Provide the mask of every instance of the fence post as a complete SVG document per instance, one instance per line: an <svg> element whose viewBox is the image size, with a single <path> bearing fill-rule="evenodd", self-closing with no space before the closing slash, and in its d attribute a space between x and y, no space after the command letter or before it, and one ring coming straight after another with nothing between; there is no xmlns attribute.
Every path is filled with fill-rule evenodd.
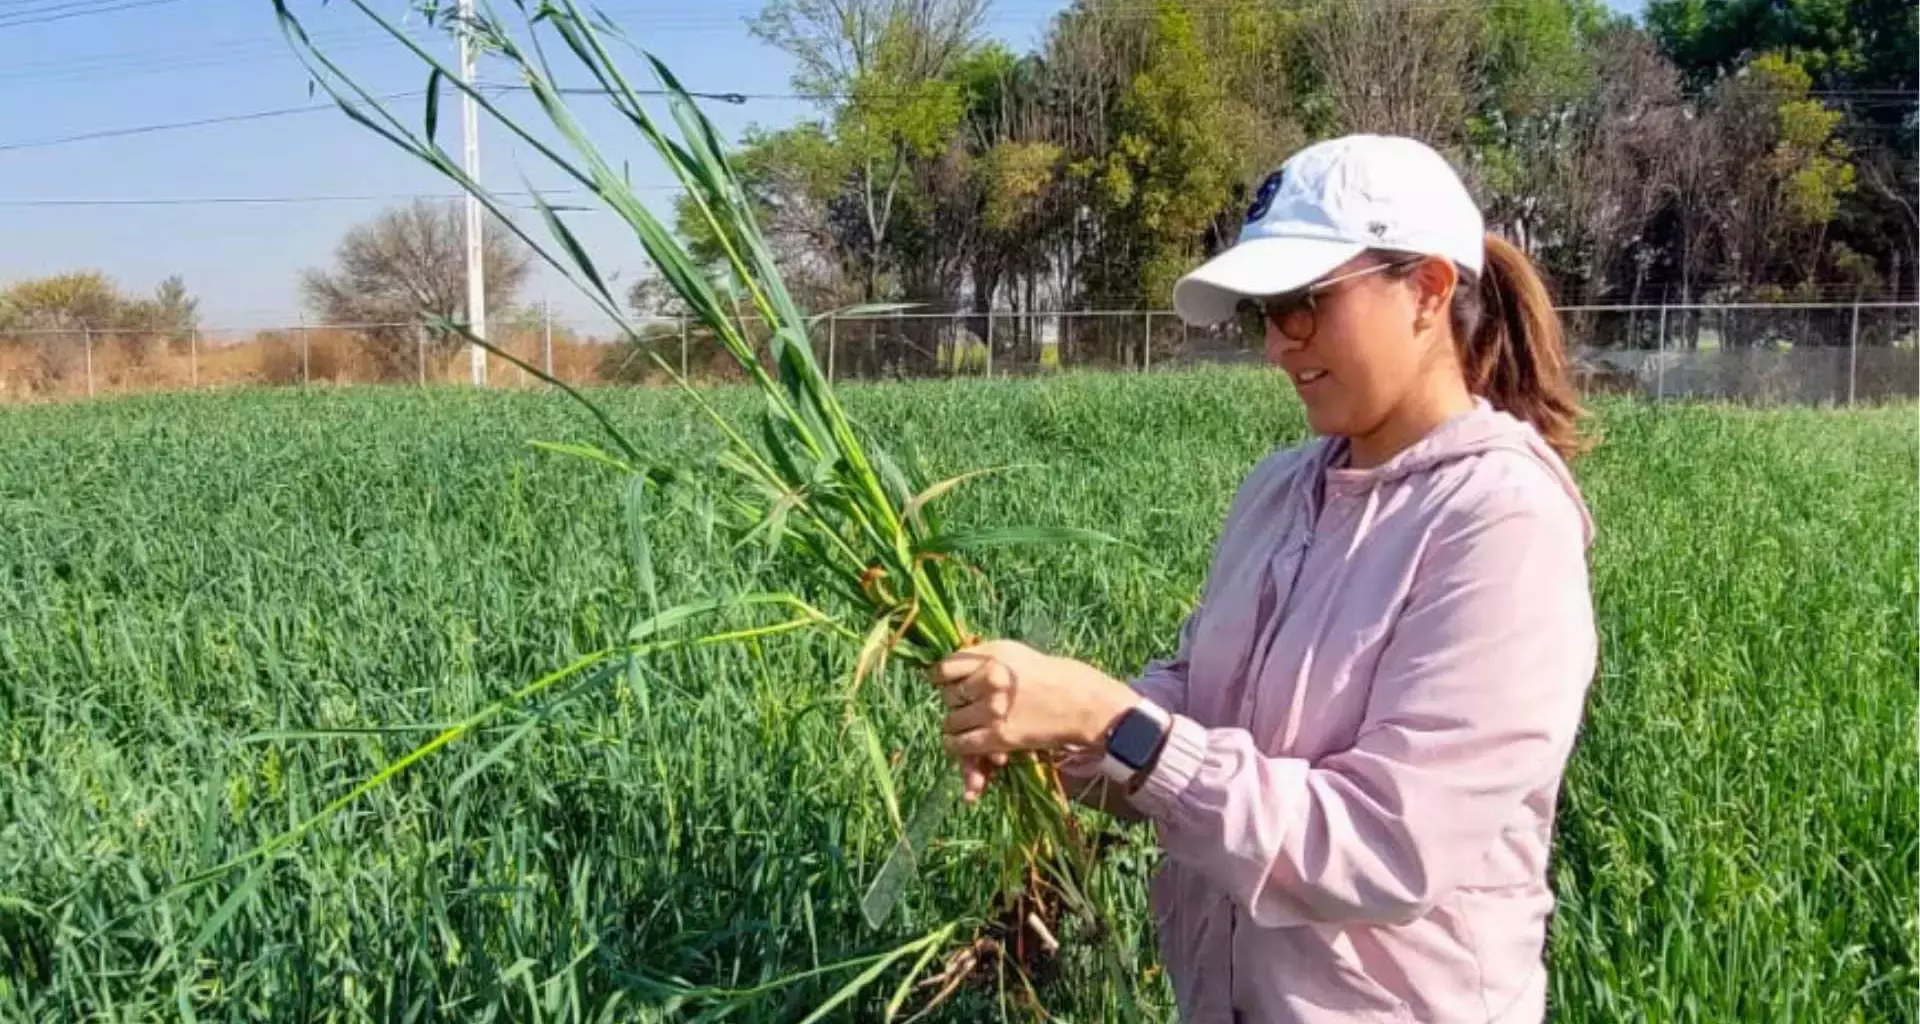
<svg viewBox="0 0 1920 1024"><path fill-rule="evenodd" d="M993 371L993 334L994 318L992 310L989 306L985 314L985 340L986 350L985 373L986 378L991 380Z"/></svg>
<svg viewBox="0 0 1920 1024"><path fill-rule="evenodd" d="M302 384L306 387L310 382L310 345L308 331L302 314L298 330L301 342L302 368Z"/></svg>
<svg viewBox="0 0 1920 1024"><path fill-rule="evenodd" d="M91 340L91 329L83 326L83 342L85 350L85 370L88 396L92 397L95 392L92 345Z"/></svg>
<svg viewBox="0 0 1920 1024"><path fill-rule="evenodd" d="M1660 310L1658 333L1656 363L1656 402L1664 402L1664 381L1665 369L1664 348L1668 307L1663 300Z"/></svg>
<svg viewBox="0 0 1920 1024"><path fill-rule="evenodd" d="M1152 312L1148 311L1144 314L1143 347L1143 372L1151 370L1151 348L1152 332L1151 328Z"/></svg>
<svg viewBox="0 0 1920 1024"><path fill-rule="evenodd" d="M1857 297L1852 309L1850 335L1847 403L1849 407L1854 406L1856 398L1858 341L1860 312L1859 302Z"/></svg>
<svg viewBox="0 0 1920 1024"><path fill-rule="evenodd" d="M198 381L197 360L199 329L196 325L190 331L190 387L197 389Z"/></svg>
<svg viewBox="0 0 1920 1024"><path fill-rule="evenodd" d="M680 348L680 373L683 380L688 377L689 367L688 342L688 325L685 316L677 317Z"/></svg>
<svg viewBox="0 0 1920 1024"><path fill-rule="evenodd" d="M553 377L552 328L552 323L550 303L543 301L542 305L543 315L543 371L549 377Z"/></svg>
<svg viewBox="0 0 1920 1024"><path fill-rule="evenodd" d="M416 339L416 356L418 380L419 386L425 387L427 380L426 367L427 363L426 352L426 332L423 324L416 323L414 332Z"/></svg>
<svg viewBox="0 0 1920 1024"><path fill-rule="evenodd" d="M827 378L830 383L834 380L835 374L836 329L837 315L830 312L827 316L828 333L827 360Z"/></svg>

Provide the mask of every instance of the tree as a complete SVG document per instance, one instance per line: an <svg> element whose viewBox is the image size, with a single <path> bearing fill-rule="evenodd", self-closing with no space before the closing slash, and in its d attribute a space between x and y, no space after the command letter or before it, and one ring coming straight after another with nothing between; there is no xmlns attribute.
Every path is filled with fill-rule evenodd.
<svg viewBox="0 0 1920 1024"><path fill-rule="evenodd" d="M100 271L75 271L14 283L0 293L0 319L9 329L21 331L75 331L84 329L102 331L117 325L125 300L112 280Z"/></svg>
<svg viewBox="0 0 1920 1024"><path fill-rule="evenodd" d="M162 341L178 351L184 351L190 342L192 333L198 326L198 300L188 293L181 277L175 274L162 280L151 297L123 300L118 320L120 328ZM135 358L143 358L145 353L142 347Z"/></svg>
<svg viewBox="0 0 1920 1024"><path fill-rule="evenodd" d="M1284 65L1297 28L1288 13L1248 0L1191 6L1164 0L1143 6L1120 0L1082 0L1057 20L1048 44L1043 89L1051 104L1045 136L1065 152L1055 209L1052 267L1056 292L1063 305L1165 303L1174 278L1204 254L1233 243L1251 190L1302 138Z"/></svg>
<svg viewBox="0 0 1920 1024"><path fill-rule="evenodd" d="M667 318L677 318L689 315L688 307L671 285L656 275L648 275L635 280L628 290L628 304L635 316L648 319Z"/></svg>
<svg viewBox="0 0 1920 1024"><path fill-rule="evenodd" d="M1307 51L1337 132L1369 132L1408 135L1445 150L1463 135L1477 86L1476 49L1483 31L1481 10L1469 5L1411 3L1406 0L1333 0L1319 8L1306 33Z"/></svg>
<svg viewBox="0 0 1920 1024"><path fill-rule="evenodd" d="M1848 148L1836 134L1843 116L1809 95L1812 79L1807 71L1783 55L1770 53L1757 56L1741 73L1724 81L1717 89L1712 104L1720 128L1725 162L1717 228L1723 239L1729 282L1739 288L1812 280L1826 250L1824 233L1837 215L1841 198L1853 190L1855 177Z"/></svg>
<svg viewBox="0 0 1920 1024"><path fill-rule="evenodd" d="M833 111L833 135L850 167L865 231L861 253L862 298L871 301L879 297L888 238L912 163L940 155L962 115L959 91L946 77L977 39L986 0L774 0L752 24L755 34L792 55L799 66L794 87Z"/></svg>
<svg viewBox="0 0 1920 1024"><path fill-rule="evenodd" d="M1235 185L1261 170L1243 159L1237 130L1246 122L1211 69L1194 20L1181 5L1163 0L1155 10L1143 65L1128 83L1119 101L1115 126L1118 130L1109 157L1087 169L1098 180L1098 193L1108 216L1131 225L1135 251L1097 288L1106 304L1166 303L1177 277L1193 264L1216 213L1226 206Z"/></svg>
<svg viewBox="0 0 1920 1024"><path fill-rule="evenodd" d="M301 286L308 308L324 323L371 326L367 330L406 334L426 313L464 320L466 294L464 219L459 203L416 200L409 205L389 209L348 230L337 247L333 270L309 269L302 275ZM496 222L488 222L482 233L482 268L488 315L509 309L529 274L532 260L526 246Z"/></svg>
<svg viewBox="0 0 1920 1024"><path fill-rule="evenodd" d="M1820 100L1839 117L1832 134L1848 148L1862 187L1840 190L1836 214L1820 233L1801 233L1798 242L1805 246L1827 236L1874 264L1874 275L1897 293L1912 286L1920 242L1911 228L1911 199L1920 192L1920 164L1912 158L1920 139L1920 120L1915 117L1915 90L1920 84L1920 8L1910 0L1650 0L1645 15L1648 30L1678 66L1691 87L1704 93L1739 75L1765 53L1789 62L1805 74L1809 85L1803 100ZM1816 249L1794 254L1799 266L1820 265L1821 253ZM1889 232L1889 224L1908 228Z"/></svg>
<svg viewBox="0 0 1920 1024"><path fill-rule="evenodd" d="M1912 89L1916 78L1916 44L1920 42L1920 16L1911 0L1649 0L1645 13L1647 28L1696 88L1704 88L1736 72L1762 53L1777 53L1801 67L1818 89L1857 88Z"/></svg>
<svg viewBox="0 0 1920 1024"><path fill-rule="evenodd" d="M815 309L859 299L908 301L977 312L1163 303L1176 276L1235 240L1252 190L1285 157L1313 138L1357 130L1420 136L1459 163L1493 227L1520 243L1547 269L1563 299L1589 301L1846 288L1910 287L1920 267L1913 106L1914 5L1893 0L1654 0L1647 31L1595 0L1408 2L1401 0L1209 0L1073 0L1030 55L972 41L983 0L773 0L755 30L796 57L795 86L819 103L819 118L777 132L750 131L738 161L742 179L795 289ZM719 256L697 210L682 205L677 224L697 255Z"/></svg>
<svg viewBox="0 0 1920 1024"><path fill-rule="evenodd" d="M852 169L850 157L820 121L808 121L775 132L750 127L732 160L791 294L805 307L820 309L849 302L856 290L864 236L857 232L849 192ZM717 271L726 263L717 239L696 203L684 196L676 200L675 225L694 257Z"/></svg>
<svg viewBox="0 0 1920 1024"><path fill-rule="evenodd" d="M33 342L39 379L52 380L77 374L88 347L85 331L99 336L94 343L110 343L130 365L144 363L156 343L165 342L185 348L197 323L197 302L177 275L164 279L150 298L123 293L104 273L91 270L70 272L17 282L0 290L0 340Z"/></svg>

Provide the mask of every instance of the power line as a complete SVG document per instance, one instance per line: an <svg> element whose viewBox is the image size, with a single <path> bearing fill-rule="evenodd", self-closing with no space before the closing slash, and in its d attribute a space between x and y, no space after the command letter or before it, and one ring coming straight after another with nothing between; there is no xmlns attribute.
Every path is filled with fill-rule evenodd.
<svg viewBox="0 0 1920 1024"><path fill-rule="evenodd" d="M76 2L56 5L15 15L0 14L0 29L32 25L176 3L181 0L83 0Z"/></svg>
<svg viewBox="0 0 1920 1024"><path fill-rule="evenodd" d="M465 193L398 193L394 194L369 194L149 197L44 197L0 200L0 208L107 207L181 207L235 205L296 205L334 203L389 202L419 199L449 201L462 198ZM589 190L577 188L559 188L537 192L542 197L591 195ZM676 184L644 184L628 186L638 191L677 191L682 187ZM495 196L531 198L536 193L524 190L494 191Z"/></svg>
<svg viewBox="0 0 1920 1024"><path fill-rule="evenodd" d="M326 103L209 117L188 120L99 130L51 138L0 144L0 153L56 147L81 142L164 132L214 125L253 121L337 109L336 104ZM421 95L420 90L408 93L391 94L376 98L383 101Z"/></svg>
<svg viewBox="0 0 1920 1024"><path fill-rule="evenodd" d="M65 83L156 72L190 71L289 56L285 43L275 40L239 41L197 52L163 54L147 52L104 54L33 63L14 63L0 70L0 85L26 86ZM324 49L331 54L365 51L381 44L385 40L372 34L344 36L326 43Z"/></svg>
<svg viewBox="0 0 1920 1024"><path fill-rule="evenodd" d="M0 153L59 147L82 142L175 131L201 127L285 117L339 109L336 103L319 103L307 105L93 131L49 138L0 144ZM743 103L754 97L738 93L689 92L690 97L734 104ZM424 90L414 90L374 97L381 102L424 96ZM526 91L528 86L482 86L483 92ZM636 89L635 94L654 97L669 95L666 91L654 89Z"/></svg>

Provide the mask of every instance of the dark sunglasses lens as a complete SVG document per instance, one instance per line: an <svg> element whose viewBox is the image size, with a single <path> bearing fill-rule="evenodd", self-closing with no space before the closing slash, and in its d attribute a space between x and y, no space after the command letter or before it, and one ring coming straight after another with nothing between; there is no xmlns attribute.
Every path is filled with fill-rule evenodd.
<svg viewBox="0 0 1920 1024"><path fill-rule="evenodd" d="M1290 305L1280 312L1276 320L1277 325L1282 333L1291 340L1304 342L1312 338L1316 325L1315 312L1310 302L1298 302Z"/></svg>

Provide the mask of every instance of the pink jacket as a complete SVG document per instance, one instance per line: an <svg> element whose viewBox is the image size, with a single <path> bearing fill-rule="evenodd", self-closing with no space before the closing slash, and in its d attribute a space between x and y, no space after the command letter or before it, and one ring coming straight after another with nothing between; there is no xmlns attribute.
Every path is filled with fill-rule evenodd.
<svg viewBox="0 0 1920 1024"><path fill-rule="evenodd" d="M1546 873L1556 799L1597 657L1585 553L1592 523L1569 471L1531 427L1482 403L1374 470L1341 469L1345 443L1330 439L1270 455L1241 485L1218 543L1200 604L1183 628L1176 657L1149 665L1135 686L1177 717L1158 764L1129 800L1155 825L1165 855L1150 894L1164 957L1186 1022L1538 1022L1545 1013L1543 942L1553 900Z"/></svg>

